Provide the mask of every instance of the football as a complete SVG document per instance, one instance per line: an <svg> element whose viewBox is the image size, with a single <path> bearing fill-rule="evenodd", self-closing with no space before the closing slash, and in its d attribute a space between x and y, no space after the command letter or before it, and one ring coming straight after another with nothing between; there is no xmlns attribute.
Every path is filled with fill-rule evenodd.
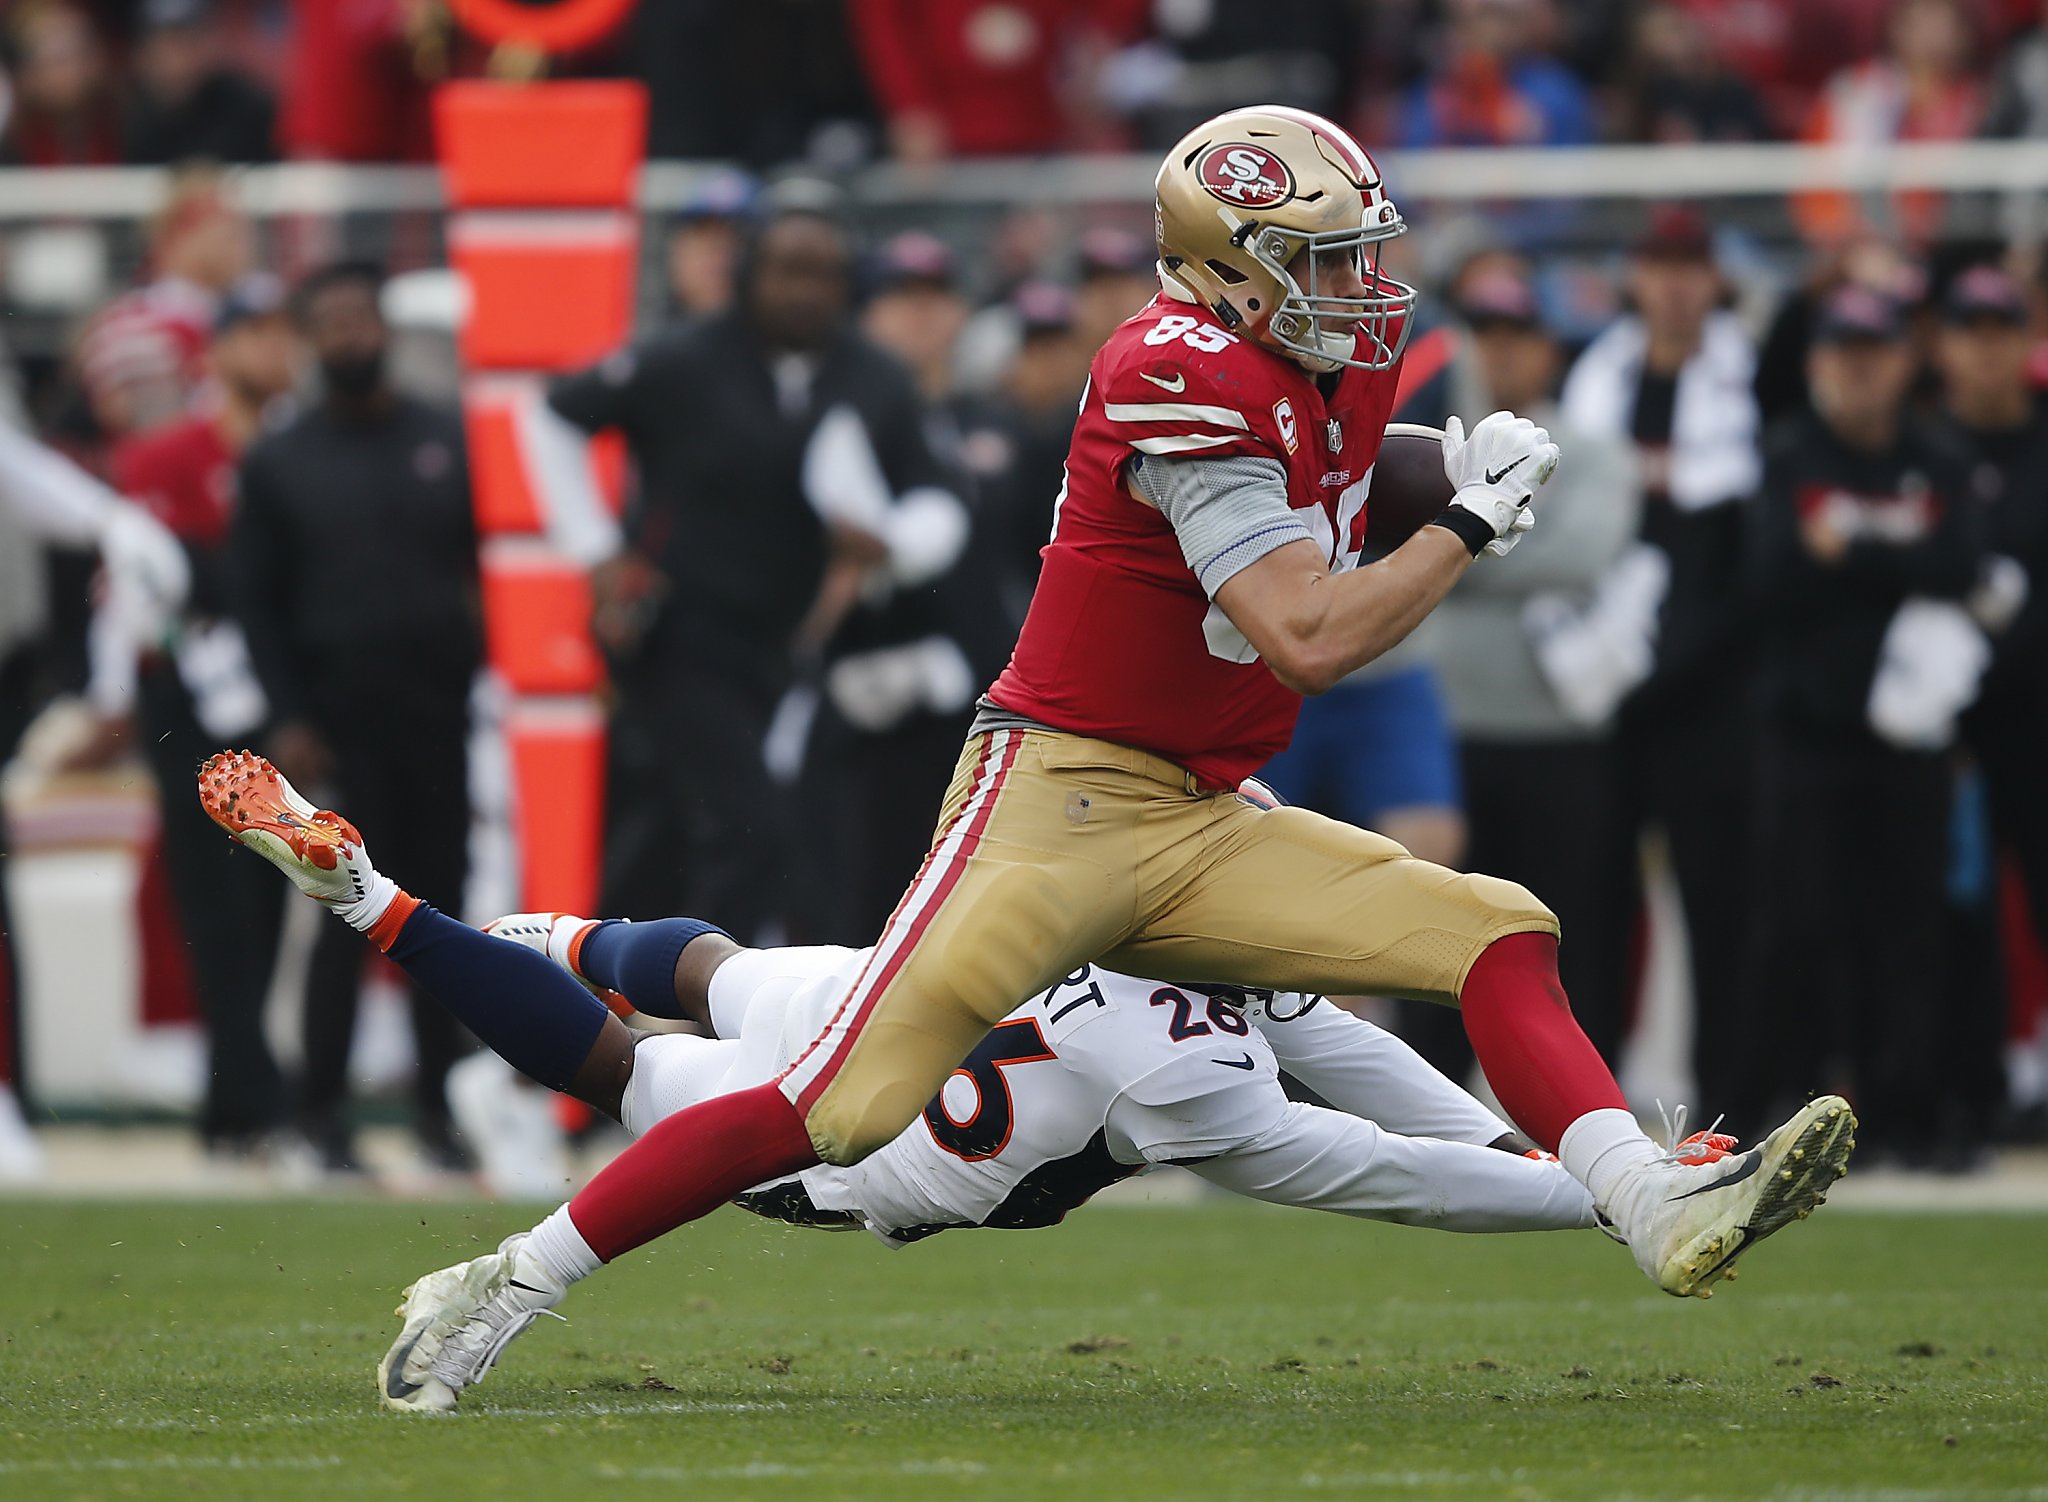
<svg viewBox="0 0 2048 1502"><path fill-rule="evenodd" d="M1453 490L1445 471L1441 446L1442 430L1419 424L1389 423L1372 472L1366 510L1366 546L1369 554L1382 555L1392 551L1422 527L1435 519L1452 500Z"/></svg>

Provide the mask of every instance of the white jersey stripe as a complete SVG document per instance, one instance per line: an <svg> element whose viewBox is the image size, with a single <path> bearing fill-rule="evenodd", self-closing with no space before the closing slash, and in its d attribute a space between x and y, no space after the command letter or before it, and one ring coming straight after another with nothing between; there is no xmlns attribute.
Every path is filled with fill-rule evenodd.
<svg viewBox="0 0 2048 1502"><path fill-rule="evenodd" d="M1218 406L1177 403L1142 403L1138 404L1105 404L1105 414L1109 420L1118 422L1149 423L1180 421L1204 422L1248 431L1248 423L1239 411Z"/></svg>
<svg viewBox="0 0 2048 1502"><path fill-rule="evenodd" d="M1143 453L1161 455L1218 447L1240 441L1237 435L1190 434L1133 440L1131 446Z"/></svg>
<svg viewBox="0 0 2048 1502"><path fill-rule="evenodd" d="M921 938L932 916L953 888L976 846L1022 738L1018 731L994 731L981 759L976 786L945 836L937 842L917 878L886 927L865 968L824 1030L777 1082L799 1111L806 1114L835 1074L876 1001L894 979L908 953Z"/></svg>

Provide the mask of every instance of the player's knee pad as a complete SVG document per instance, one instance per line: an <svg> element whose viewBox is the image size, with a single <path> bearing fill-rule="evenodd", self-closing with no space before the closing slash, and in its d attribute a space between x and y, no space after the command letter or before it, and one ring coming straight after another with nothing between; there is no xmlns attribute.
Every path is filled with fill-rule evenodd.
<svg viewBox="0 0 2048 1502"><path fill-rule="evenodd" d="M1475 874L1472 878L1475 894L1485 907L1496 933L1546 931L1556 936L1560 926L1556 915L1529 890L1517 883L1494 877Z"/></svg>
<svg viewBox="0 0 2048 1502"><path fill-rule="evenodd" d="M877 1080L872 1088L832 1089L819 1099L805 1120L815 1150L827 1165L850 1168L887 1144L920 1116L928 1096L919 1086L896 1080Z"/></svg>
<svg viewBox="0 0 2048 1502"><path fill-rule="evenodd" d="M952 997L921 996L914 1007L901 997L881 1015L871 1019L835 1076L809 1108L805 1123L821 1159L836 1166L849 1166L876 1151L914 1123L990 1025Z"/></svg>

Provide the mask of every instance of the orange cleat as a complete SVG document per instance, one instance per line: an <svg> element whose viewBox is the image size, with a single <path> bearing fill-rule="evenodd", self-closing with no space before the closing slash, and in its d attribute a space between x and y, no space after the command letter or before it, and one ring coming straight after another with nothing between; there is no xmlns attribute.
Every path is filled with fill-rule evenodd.
<svg viewBox="0 0 2048 1502"><path fill-rule="evenodd" d="M235 839L283 870L303 893L329 906L339 907L361 900L376 876L357 829L339 813L317 809L301 796L266 758L245 750L215 754L206 761L198 775L198 796L208 816Z"/></svg>

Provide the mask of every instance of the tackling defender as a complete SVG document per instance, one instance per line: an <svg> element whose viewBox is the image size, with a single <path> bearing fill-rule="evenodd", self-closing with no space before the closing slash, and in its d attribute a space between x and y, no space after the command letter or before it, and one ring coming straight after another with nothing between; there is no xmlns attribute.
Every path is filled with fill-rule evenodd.
<svg viewBox="0 0 2048 1502"><path fill-rule="evenodd" d="M1156 180L1161 296L1115 332L1092 363L1037 592L1010 665L991 688L944 803L934 847L832 1023L778 1080L698 1104L650 1128L565 1207L561 1264L570 1281L761 1183L817 1164L855 1164L910 1125L974 1045L1023 997L1098 959L1127 972L1281 990L1407 996L1460 1007L1478 1059L1511 1118L1584 1184L1651 1280L1676 1296L1708 1292L1747 1248L1812 1210L1853 1149L1854 1116L1840 1097L1820 1097L1754 1148L1705 1165L1678 1159L1645 1136L1606 1066L1576 1025L1556 973L1557 920L1521 886L1428 865L1386 839L1298 809L1253 810L1233 789L1288 741L1302 693L1322 691L1405 636L1483 552L1504 554L1534 519L1527 505L1559 457L1544 431L1505 412L1445 434L1452 505L1383 560L1360 563L1371 470L1393 397L1415 292L1380 272L1379 249L1404 228L1370 158L1332 122L1289 108L1263 107L1220 115L1173 147ZM483 1345L561 1296L507 1286L477 1311Z"/></svg>
<svg viewBox="0 0 2048 1502"><path fill-rule="evenodd" d="M1590 1196L1558 1164L1519 1155L1527 1144L1478 1102L1390 1035L1312 996L1183 989L1087 966L1010 1012L905 1133L853 1168L819 1167L751 1189L736 1201L754 1212L808 1226L869 1230L897 1247L952 1227L1030 1228L1053 1225L1103 1187L1159 1163L1180 1163L1234 1193L1287 1205L1466 1232L1572 1229L1596 1224ZM749 950L697 919L628 924L551 914L511 915L478 932L412 900L378 873L353 826L302 801L268 763L246 755L210 761L202 786L232 788L233 800L207 795L207 810L329 907L382 899L372 938L498 1053L543 1083L565 1088L638 1134L689 1106L774 1079L827 1025L869 955L837 947ZM402 1411L449 1411L534 1315L501 1326L472 1317L506 1286L550 1289L567 1218L559 1211L489 1256L427 1274L406 1290L403 1328L378 1369L380 1400ZM711 1027L718 1037L634 1033L597 998ZM1682 1147L1705 1160L1722 1156L1733 1141L1700 1134ZM1283 1069L1328 1105L1293 1104L1280 1086Z"/></svg>

